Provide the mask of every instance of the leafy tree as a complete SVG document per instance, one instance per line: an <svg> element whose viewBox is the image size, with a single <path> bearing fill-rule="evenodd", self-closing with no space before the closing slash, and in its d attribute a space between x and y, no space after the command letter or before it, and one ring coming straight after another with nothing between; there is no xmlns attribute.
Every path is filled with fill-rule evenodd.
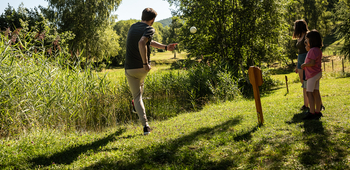
<svg viewBox="0 0 350 170"><path fill-rule="evenodd" d="M339 1L340 0L327 0L328 2L327 11L333 11L336 7L336 6Z"/></svg>
<svg viewBox="0 0 350 170"><path fill-rule="evenodd" d="M336 6L336 14L335 12L336 19L339 23L338 28L337 26L336 34L337 34L339 38L344 38L344 45L342 48L341 53L344 54L345 58L348 58L350 61L350 0L340 0L338 4Z"/></svg>
<svg viewBox="0 0 350 170"><path fill-rule="evenodd" d="M168 17L170 18L167 18L156 22L160 22L163 26L164 27L165 27L170 25L172 21L172 17Z"/></svg>
<svg viewBox="0 0 350 170"><path fill-rule="evenodd" d="M114 30L119 37L119 44L120 48L118 53L116 56L112 56L111 61L112 59L112 64L115 65L124 64L126 51L126 44L127 36L129 29L131 25L138 21L139 20L121 20L123 21L118 21L114 26Z"/></svg>
<svg viewBox="0 0 350 170"><path fill-rule="evenodd" d="M290 65L289 62L290 60L293 67L295 64L293 60L297 59L297 55L296 40L293 40L292 37L294 29L294 23L295 21L300 19L304 19L304 9L302 5L299 1L289 0L285 0L285 1L280 2L284 4L284 9L282 13L283 15L283 19L282 24L284 25L284 29L282 31L279 41L283 48L282 51L282 55L285 57L281 59L287 64L285 65Z"/></svg>
<svg viewBox="0 0 350 170"><path fill-rule="evenodd" d="M163 37L162 35L164 28L162 24L158 22L155 22L152 26L156 31L154 36L153 39L154 40L158 42L162 42L163 41Z"/></svg>
<svg viewBox="0 0 350 170"><path fill-rule="evenodd" d="M72 50L76 51L77 50L82 51L84 48L84 56L87 63L91 58L94 61L99 61L103 59L102 57L107 57L100 55L93 55L97 53L97 52L93 50L102 50L95 47L95 43L101 38L101 33L105 31L108 28L111 18L114 19L111 15L112 11L116 10L122 0L77 0L73 1L69 0L48 0L49 8L43 11L50 20L52 22L56 24L60 31L72 31L76 35L75 39L71 42L72 46ZM110 48L101 49L105 51L111 50Z"/></svg>
<svg viewBox="0 0 350 170"><path fill-rule="evenodd" d="M21 3L18 8L17 11L9 5L8 6L1 15L0 18L0 30L5 30L9 28L13 31L14 30L22 27L21 24L20 20L24 21L28 21L28 27L33 28L36 24L37 26L36 22L41 22L45 19L44 18L40 13L37 8L31 9L25 8L23 7L23 3ZM41 27L40 29L41 31L45 28Z"/></svg>
<svg viewBox="0 0 350 170"><path fill-rule="evenodd" d="M203 56L204 60L208 61L214 65L223 69L229 67L235 77L240 77L240 73L245 73L248 67L262 61L271 61L271 59L277 57L279 48L278 44L279 30L281 29L280 18L281 4L271 0L253 0L249 1L243 0L221 0L217 1L211 0L168 0L168 2L178 6L177 15L186 22L180 31L182 41L185 45L192 56ZM196 34L191 34L188 29L192 26L196 26L198 30ZM223 64L228 67L222 67Z"/></svg>
<svg viewBox="0 0 350 170"><path fill-rule="evenodd" d="M167 42L164 44L175 43L179 43L179 44L176 49L176 50L173 51L174 55L174 58L176 58L176 51L180 52L182 45L183 44L179 42L181 41L179 37L181 29L180 31L180 29L183 25L183 24L182 20L178 17L173 17L172 20L171 25L170 23L167 37Z"/></svg>
<svg viewBox="0 0 350 170"><path fill-rule="evenodd" d="M0 34L3 34L4 41L7 46L8 50L15 56L28 57L39 57L35 54L41 54L38 56L44 56L50 59L54 59L59 58L59 63L65 66L73 63L70 63L74 57L68 50L68 41L74 38L74 35L70 31L66 32L58 33L54 26L49 24L47 19L44 18L42 22L36 22L36 25L29 27L29 21L22 21L22 19L19 19L20 27L13 31L11 31L9 27L6 31L1 32Z"/></svg>
<svg viewBox="0 0 350 170"><path fill-rule="evenodd" d="M307 22L310 29L316 29L323 35L329 34L332 29L333 29L332 16L331 12L326 10L329 8L329 4L327 0L303 0L302 2L303 8L304 16L303 16L306 22ZM333 1L332 4L334 3Z"/></svg>
<svg viewBox="0 0 350 170"><path fill-rule="evenodd" d="M112 23L111 23L104 29L98 30L97 33L97 39L96 39L94 44L91 48L91 55L98 59L104 58L107 57L117 56L120 51L119 37L114 30L113 27ZM105 59L108 60L109 60L109 58Z"/></svg>

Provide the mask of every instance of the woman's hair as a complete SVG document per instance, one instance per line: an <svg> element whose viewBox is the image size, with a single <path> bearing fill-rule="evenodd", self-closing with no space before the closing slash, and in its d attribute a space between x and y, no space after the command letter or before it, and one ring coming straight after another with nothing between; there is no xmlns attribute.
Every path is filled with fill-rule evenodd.
<svg viewBox="0 0 350 170"><path fill-rule="evenodd" d="M154 9L150 8L145 8L142 13L142 21L149 21L153 19L157 16L157 13Z"/></svg>
<svg viewBox="0 0 350 170"><path fill-rule="evenodd" d="M293 36L294 40L296 38L300 38L303 33L307 33L309 30L308 31L308 26L306 22L307 21L301 20L296 20L294 23L294 31Z"/></svg>
<svg viewBox="0 0 350 170"><path fill-rule="evenodd" d="M315 29L311 31L306 34L306 38L308 38L310 46L310 48L316 47L321 48L323 46L322 39L322 38L319 32Z"/></svg>

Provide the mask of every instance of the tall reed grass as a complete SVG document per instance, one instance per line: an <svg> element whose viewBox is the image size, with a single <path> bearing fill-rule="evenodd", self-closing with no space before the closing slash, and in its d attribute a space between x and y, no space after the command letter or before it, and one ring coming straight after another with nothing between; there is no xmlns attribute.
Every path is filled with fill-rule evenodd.
<svg viewBox="0 0 350 170"><path fill-rule="evenodd" d="M78 130L101 129L106 126L112 126L127 119L131 115L127 115L129 108L127 102L122 98L118 92L121 89L114 86L102 76L102 77L88 69L83 71L80 67L79 62L74 65L70 65L67 61L67 58L72 56L62 52L67 50L62 48L53 53L52 48L45 48L45 39L33 41L34 37L25 35L33 35L32 32L21 32L23 33L12 34L11 38L1 33L0 51L0 136L9 136L29 130L45 128L52 128L64 130Z"/></svg>

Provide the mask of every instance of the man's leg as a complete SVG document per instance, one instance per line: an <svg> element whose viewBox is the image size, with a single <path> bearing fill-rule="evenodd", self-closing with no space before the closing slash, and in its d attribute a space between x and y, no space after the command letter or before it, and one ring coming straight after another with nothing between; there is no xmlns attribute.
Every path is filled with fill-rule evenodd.
<svg viewBox="0 0 350 170"><path fill-rule="evenodd" d="M145 110L144 105L142 98L143 90L144 80L147 75L147 72L142 68L140 69L127 69L125 72L128 82L133 98L136 111L143 126L148 126L148 122Z"/></svg>

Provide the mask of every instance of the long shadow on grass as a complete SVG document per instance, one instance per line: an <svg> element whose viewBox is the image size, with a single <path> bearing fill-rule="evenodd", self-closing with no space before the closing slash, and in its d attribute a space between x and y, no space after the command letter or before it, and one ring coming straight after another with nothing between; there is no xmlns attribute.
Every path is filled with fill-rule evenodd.
<svg viewBox="0 0 350 170"><path fill-rule="evenodd" d="M329 166L325 169L342 169L345 167L350 168L343 160L347 155L346 148L337 143L332 141L330 137L330 133L323 126L323 122L320 120L303 120L305 113L298 113L300 114L295 114L291 121L285 122L289 124L298 123L304 122L302 126L304 128L303 139L306 145L310 148L303 153L302 153L300 161L305 167L312 166L317 166L317 165L321 166L325 165Z"/></svg>
<svg viewBox="0 0 350 170"><path fill-rule="evenodd" d="M54 154L50 156L44 155L39 156L29 161L33 163L33 168L39 165L44 166L48 166L53 164L51 163L60 164L70 164L77 159L79 155L86 152L90 150L97 150L101 147L106 145L110 142L112 142L116 140L116 136L118 136L125 132L125 129L120 129L114 133L107 136L101 139L100 139L88 144L75 146L68 148L65 150L61 152L55 153Z"/></svg>
<svg viewBox="0 0 350 170"><path fill-rule="evenodd" d="M215 142L217 147L223 146L227 142L232 142L230 136L234 132L230 133L230 127L237 125L242 121L242 117L238 116L212 128L202 128L188 135L178 138L174 140L147 147L136 151L130 154L131 158L129 159L116 160L111 162L110 158L104 159L92 166L85 168L88 169L158 169L166 168L181 169L228 169L237 166L232 158L225 157L217 161L210 160L211 153L201 146L194 145L195 142L203 138L209 141ZM257 127L247 133L239 134L235 140L250 140L251 134L258 129ZM215 141L210 139L215 138Z"/></svg>

